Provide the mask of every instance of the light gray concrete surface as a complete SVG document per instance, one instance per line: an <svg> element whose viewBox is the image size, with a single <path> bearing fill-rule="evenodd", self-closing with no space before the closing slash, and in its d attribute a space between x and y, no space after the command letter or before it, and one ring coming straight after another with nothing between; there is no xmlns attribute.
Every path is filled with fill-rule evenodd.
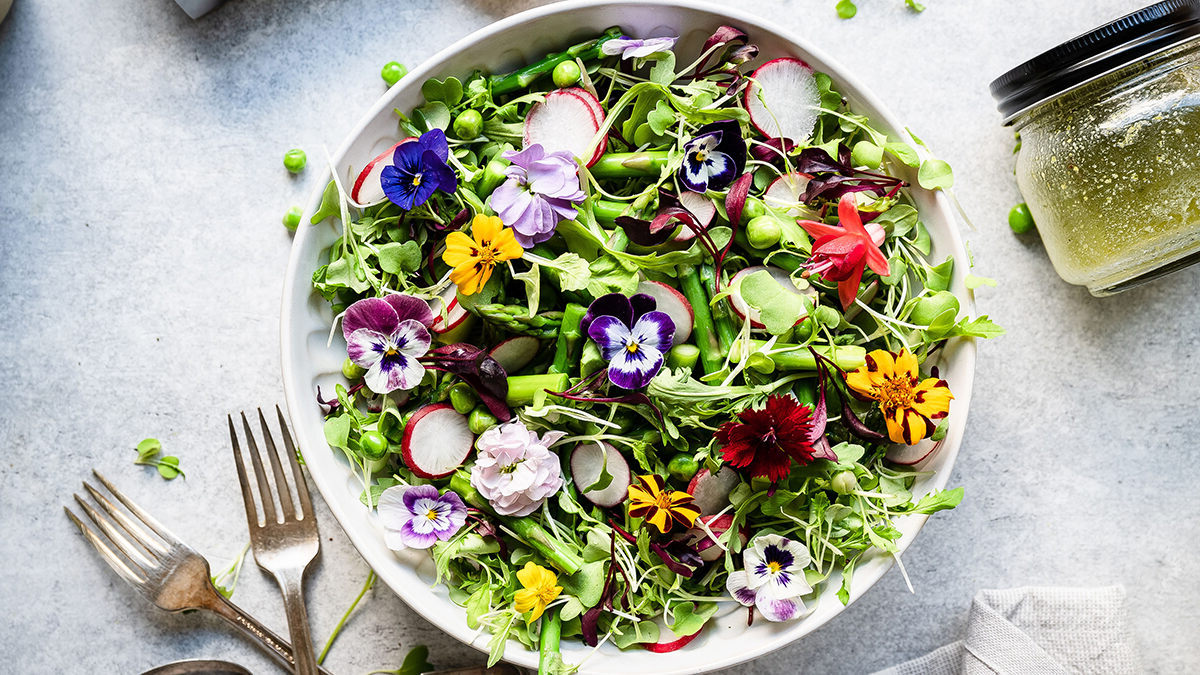
<svg viewBox="0 0 1200 675"><path fill-rule="evenodd" d="M169 0L18 0L0 29L0 377L6 401L0 419L0 561L5 579L0 597L0 673L132 673L173 659L226 656L259 672L277 672L268 660L211 616L165 614L148 605L101 563L60 512L91 467L98 467L222 567L247 540L223 419L225 413L281 400L277 334L279 295L290 239L278 218L314 186L317 170L293 178L280 167L284 150L299 145L319 168L324 146L335 147L384 87L377 72L388 59L414 65L446 43L530 4L495 0L237 0L194 22ZM911 596L895 570L831 625L737 672L863 673L925 652L957 638L975 590L1030 584L1126 584L1136 638L1148 670L1166 673L1200 670L1200 504L1196 480L1200 359L1196 359L1200 268L1105 301L1057 280L1036 237L1013 237L1003 221L1017 194L1011 174L1011 134L1000 126L985 85L1016 62L1141 4L1136 0L928 0L925 14L911 15L900 0L859 0L859 17L841 22L830 0L741 2L802 35L845 63L956 168L958 195L979 229L969 234L981 274L998 277L1001 286L980 292L979 308L1009 328L1011 334L982 346L968 434L951 482L967 487L962 507L932 519L905 558L917 594ZM383 587L368 596L328 659L337 674L397 667L409 646L426 643L439 667L478 663L482 656L429 626ZM362 585L368 570L322 507L323 558L310 578L310 608L317 638L322 641ZM233 599L284 633L277 590L251 563ZM131 462L136 441L153 435L182 460L188 479L168 483Z"/></svg>

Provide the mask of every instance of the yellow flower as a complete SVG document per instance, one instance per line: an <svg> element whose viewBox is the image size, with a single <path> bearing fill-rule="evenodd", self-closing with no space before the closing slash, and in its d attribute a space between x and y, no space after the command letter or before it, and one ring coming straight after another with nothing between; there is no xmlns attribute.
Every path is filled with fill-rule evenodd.
<svg viewBox="0 0 1200 675"><path fill-rule="evenodd" d="M471 238L461 232L453 232L447 236L442 260L452 268L450 277L464 296L476 293L489 279L495 266L502 261L522 258L524 251L516 240L511 229L505 228L500 218L494 216L476 215L471 224Z"/></svg>
<svg viewBox="0 0 1200 675"><path fill-rule="evenodd" d="M896 443L914 444L930 435L936 426L934 421L947 417L950 401L954 398L946 382L935 377L921 380L916 357L906 350L901 350L898 354L884 350L875 350L866 356L866 364L846 375L846 383L859 395L878 401L885 418L890 439Z"/></svg>
<svg viewBox="0 0 1200 675"><path fill-rule="evenodd" d="M691 495L685 492L665 489L664 480L657 474L637 476L638 484L629 486L628 492L631 503L629 510L630 517L643 517L646 522L656 527L664 535L675 521L685 527L692 527L700 514Z"/></svg>
<svg viewBox="0 0 1200 675"><path fill-rule="evenodd" d="M562 591L562 587L556 585L557 577L555 573L531 562L527 562L522 569L517 572L517 577L524 588L515 592L514 598L516 611L523 613L532 609L533 613L528 620L532 622L540 618L549 603L556 599Z"/></svg>

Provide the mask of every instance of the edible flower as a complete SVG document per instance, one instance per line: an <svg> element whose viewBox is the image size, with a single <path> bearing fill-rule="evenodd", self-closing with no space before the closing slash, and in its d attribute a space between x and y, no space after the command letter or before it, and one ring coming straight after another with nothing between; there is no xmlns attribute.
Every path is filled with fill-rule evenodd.
<svg viewBox="0 0 1200 675"><path fill-rule="evenodd" d="M885 237L884 229L873 222L864 226L856 206L854 194L844 194L838 203L839 227L813 221L801 220L797 223L814 239L811 258L804 264L806 275L817 274L826 280L838 282L839 297L844 308L849 308L855 301L865 267L869 267L881 277L890 275L888 261L880 249Z"/></svg>
<svg viewBox="0 0 1200 675"><path fill-rule="evenodd" d="M577 213L572 204L583 201L586 195L580 188L576 162L570 152L562 151L547 153L540 144L534 143L520 151L505 151L501 156L512 163L506 170L507 180L492 193L488 203L504 223L512 227L521 246L528 249L551 238L559 221L575 219Z"/></svg>
<svg viewBox="0 0 1200 675"><path fill-rule="evenodd" d="M528 561L522 569L517 571L516 575L523 587L514 593L514 606L517 611L522 613L533 610L528 620L532 622L540 618L547 606L559 596L563 589L557 585L557 574L541 566Z"/></svg>
<svg viewBox="0 0 1200 675"><path fill-rule="evenodd" d="M684 146L683 161L677 173L678 179L690 191L701 193L711 190L720 190L730 185L737 176L741 175L746 163L746 147L741 135L740 125L731 119L702 126Z"/></svg>
<svg viewBox="0 0 1200 675"><path fill-rule="evenodd" d="M504 227L500 218L480 214L475 216L471 225L471 237L462 232L451 232L446 239L442 260L452 268L450 278L458 287L459 292L466 296L477 292L489 279L495 266L500 262L521 258L525 253L514 237L513 230Z"/></svg>
<svg viewBox="0 0 1200 675"><path fill-rule="evenodd" d="M643 518L645 522L657 528L660 533L666 534L676 522L684 528L691 528L700 514L691 495L683 491L667 490L663 478L656 474L637 476L637 484L628 487L628 494L631 504L629 510L629 516Z"/></svg>
<svg viewBox="0 0 1200 675"><path fill-rule="evenodd" d="M810 553L804 544L776 534L758 535L743 552L743 569L731 573L727 578L726 587L731 596L744 606L755 606L768 621L779 622L793 620L805 614L805 605L799 596L812 592L812 587L806 582L804 570L811 562Z"/></svg>
<svg viewBox="0 0 1200 675"><path fill-rule="evenodd" d="M429 329L435 318L431 308L424 300L406 294L390 294L380 298L365 298L354 303L346 311L342 319L342 327L350 360L366 370L363 380L369 389L378 394L386 394L396 390L408 390L419 384L424 375L425 369L418 359L426 354L431 344Z"/></svg>
<svg viewBox="0 0 1200 675"><path fill-rule="evenodd" d="M601 46L601 51L607 55L615 55L620 54L623 59L646 57L656 53L670 51L679 37L662 37L642 39L623 37L605 41Z"/></svg>
<svg viewBox="0 0 1200 675"><path fill-rule="evenodd" d="M385 529L385 542L390 549L399 551L407 548L428 549L438 541L446 541L458 532L465 523L467 510L459 495L452 491L441 494L433 485L391 486L378 497L378 511Z"/></svg>
<svg viewBox="0 0 1200 675"><path fill-rule="evenodd" d="M382 170L380 177L382 189L389 200L407 211L425 203L437 189L452 194L457 188L457 177L447 164L449 154L448 145L444 132L438 128L421 135L418 140L402 143L396 147L393 156L393 163Z"/></svg>
<svg viewBox="0 0 1200 675"><path fill-rule="evenodd" d="M817 448L815 443L813 409L789 395L771 395L762 409L746 409L739 413L736 421L725 422L717 431L716 438L722 446L723 459L726 463L755 477L765 477L774 483L788 476L793 462L804 466L819 458L834 459L827 451Z"/></svg>
<svg viewBox="0 0 1200 675"><path fill-rule="evenodd" d="M539 508L545 500L561 488L563 481L559 457L548 448L567 434L560 431L550 431L541 436L527 429L519 419L488 429L476 441L477 459L471 470L471 483L488 501L498 514L508 516L527 516Z"/></svg>
<svg viewBox="0 0 1200 675"><path fill-rule="evenodd" d="M603 358L608 364L607 377L614 385L626 389L638 389L646 386L662 367L666 351L671 348L675 330L674 322L666 313L656 310L656 301L648 295L638 294L630 298L618 293L611 293L596 299L590 306L581 323L581 329L599 346Z"/></svg>
<svg viewBox="0 0 1200 675"><path fill-rule="evenodd" d="M932 376L921 381L916 357L904 348L898 354L884 350L874 350L865 357L865 365L846 374L845 383L860 397L878 402L885 419L889 437L894 443L914 444L930 435L936 426L933 421L945 418L948 414L950 401L954 398L945 380Z"/></svg>

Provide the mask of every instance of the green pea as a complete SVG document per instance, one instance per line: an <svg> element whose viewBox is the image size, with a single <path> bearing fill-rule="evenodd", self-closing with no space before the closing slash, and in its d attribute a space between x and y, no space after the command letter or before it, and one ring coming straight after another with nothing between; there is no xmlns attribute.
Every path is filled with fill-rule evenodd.
<svg viewBox="0 0 1200 675"><path fill-rule="evenodd" d="M461 414L467 414L471 412L479 402L479 400L473 389L469 385L460 382L449 389L449 400L454 409Z"/></svg>
<svg viewBox="0 0 1200 675"><path fill-rule="evenodd" d="M294 148L285 152L283 163L286 169L292 173L299 173L304 169L307 160L305 152L298 148Z"/></svg>
<svg viewBox="0 0 1200 675"><path fill-rule="evenodd" d="M741 216L741 220L744 222L757 218L766 214L766 208L762 201L755 198L748 198L744 204Z"/></svg>
<svg viewBox="0 0 1200 675"><path fill-rule="evenodd" d="M490 428L499 424L499 420L484 407L480 406L471 410L468 416L468 427L472 434L479 435L483 433Z"/></svg>
<svg viewBox="0 0 1200 675"><path fill-rule="evenodd" d="M346 380L355 381L360 379L366 374L366 369L353 362L350 358L346 358L342 365L342 374L348 379Z"/></svg>
<svg viewBox="0 0 1200 675"><path fill-rule="evenodd" d="M830 481L830 487L839 494L843 495L851 493L859 488L856 478L853 472L848 470L837 473Z"/></svg>
<svg viewBox="0 0 1200 675"><path fill-rule="evenodd" d="M362 433L359 442L360 447L363 455L369 459L380 459L386 455L389 449L389 444L384 434L376 430L369 430Z"/></svg>
<svg viewBox="0 0 1200 675"><path fill-rule="evenodd" d="M482 131L483 119L479 111L472 109L467 109L458 115L454 121L453 126L453 131L456 137L462 140L471 140L477 138Z"/></svg>
<svg viewBox="0 0 1200 675"><path fill-rule="evenodd" d="M1008 215L1008 223L1012 231L1017 234L1022 234L1033 230L1036 226L1035 222L1026 203L1023 202L1014 206L1010 211Z"/></svg>
<svg viewBox="0 0 1200 675"><path fill-rule="evenodd" d="M552 78L556 87L563 88L569 87L577 83L581 77L581 71L577 63L573 60L568 60L560 63L555 66L552 72Z"/></svg>
<svg viewBox="0 0 1200 675"><path fill-rule="evenodd" d="M837 3L835 8L839 18L846 19L853 18L857 12L857 8L853 1L854 0L840 0Z"/></svg>
<svg viewBox="0 0 1200 675"><path fill-rule="evenodd" d="M915 305L909 317L909 322L918 325L925 326L929 325L942 313L952 310L956 316L960 306L957 296L948 291L939 291L931 295L920 299Z"/></svg>
<svg viewBox="0 0 1200 675"><path fill-rule="evenodd" d="M667 467L667 471L672 477L682 481L689 481L699 470L699 463L692 455L680 453L673 456L669 461Z"/></svg>
<svg viewBox="0 0 1200 675"><path fill-rule="evenodd" d="M669 367L673 369L684 368L689 370L695 367L700 355L700 351L698 347L686 343L672 347L669 351L666 358L666 362Z"/></svg>
<svg viewBox="0 0 1200 675"><path fill-rule="evenodd" d="M381 71L381 77L389 87L395 84L407 74L407 68L400 62L392 61L385 64Z"/></svg>
<svg viewBox="0 0 1200 675"><path fill-rule="evenodd" d="M782 232L781 224L772 215L763 215L752 219L747 224L747 236L750 243L754 248L763 249L775 246L779 243Z"/></svg>
<svg viewBox="0 0 1200 675"><path fill-rule="evenodd" d="M303 210L297 206L293 206L286 212L282 219L283 224L289 231L295 231L300 224L303 214Z"/></svg>

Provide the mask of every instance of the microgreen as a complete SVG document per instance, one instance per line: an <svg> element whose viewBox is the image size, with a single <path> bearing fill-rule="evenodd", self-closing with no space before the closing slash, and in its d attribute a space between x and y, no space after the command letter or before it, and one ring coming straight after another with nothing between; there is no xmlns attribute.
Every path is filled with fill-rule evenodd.
<svg viewBox="0 0 1200 675"><path fill-rule="evenodd" d="M162 477L168 481L180 476L187 477L179 466L179 458L175 456L161 455L162 445L158 439L146 438L139 442L135 449L137 454L134 463L141 465L154 466Z"/></svg>

